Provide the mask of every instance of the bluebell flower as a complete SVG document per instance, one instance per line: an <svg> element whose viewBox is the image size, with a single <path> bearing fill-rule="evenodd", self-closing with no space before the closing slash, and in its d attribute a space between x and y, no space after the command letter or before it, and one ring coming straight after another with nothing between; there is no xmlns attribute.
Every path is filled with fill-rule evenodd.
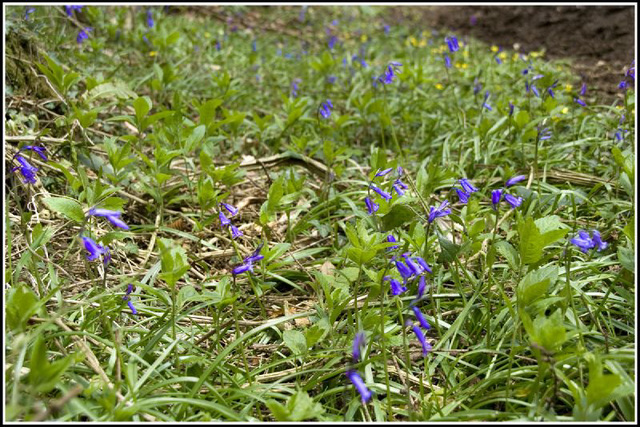
<svg viewBox="0 0 640 427"><path fill-rule="evenodd" d="M584 82L582 82L581 88L580 93L579 91L580 96L584 96L586 94L587 88L587 84Z"/></svg>
<svg viewBox="0 0 640 427"><path fill-rule="evenodd" d="M88 261L94 261L102 255L109 255L109 260L110 258L109 250L102 245L97 244L94 240L90 238L85 236L81 236L85 249L90 253L86 256ZM107 261L105 257L105 265Z"/></svg>
<svg viewBox="0 0 640 427"><path fill-rule="evenodd" d="M21 166L13 167L12 172L19 170L22 175L23 175L24 179L23 183L27 183L36 184L36 173L39 169L30 164L27 159L20 155L16 155L16 160L19 162Z"/></svg>
<svg viewBox="0 0 640 427"><path fill-rule="evenodd" d="M129 295L132 293L133 289L133 285L129 283L125 296L123 296L123 300L128 301L127 304L131 310L132 314L136 315L137 311L131 300Z"/></svg>
<svg viewBox="0 0 640 427"><path fill-rule="evenodd" d="M365 199L365 203L367 208L370 215L377 211L379 209L379 205L372 200L371 198L367 197Z"/></svg>
<svg viewBox="0 0 640 427"><path fill-rule="evenodd" d="M392 199L392 195L388 193L383 190L372 184L371 183L371 188L382 197L386 200L389 201Z"/></svg>
<svg viewBox="0 0 640 427"><path fill-rule="evenodd" d="M452 66L451 60L447 54L444 54L443 57L446 69L447 68L451 68Z"/></svg>
<svg viewBox="0 0 640 427"><path fill-rule="evenodd" d="M430 207L430 212L428 218L428 222L431 223L437 218L446 216L450 214L451 210L446 208L448 207L449 202L450 201L446 200L441 203L439 207L435 208L436 207Z"/></svg>
<svg viewBox="0 0 640 427"><path fill-rule="evenodd" d="M513 103L509 102L509 116L512 116L514 112L514 107L515 107Z"/></svg>
<svg viewBox="0 0 640 427"><path fill-rule="evenodd" d="M494 210L496 209L502 198L503 189L498 189L492 191L491 201L493 206L492 206Z"/></svg>
<svg viewBox="0 0 640 427"><path fill-rule="evenodd" d="M231 221L226 217L222 211L219 212L219 217L221 224L222 228L231 224Z"/></svg>
<svg viewBox="0 0 640 427"><path fill-rule="evenodd" d="M506 181L505 186L508 187L512 186L513 185L526 179L526 175L518 175L513 177L512 177Z"/></svg>
<svg viewBox="0 0 640 427"><path fill-rule="evenodd" d="M239 211L238 209L231 205L223 202L221 202L220 205L224 207L231 215L231 216L235 216Z"/></svg>
<svg viewBox="0 0 640 427"><path fill-rule="evenodd" d="M578 104L584 107L588 106L587 105L584 101L579 98L575 98L572 100Z"/></svg>
<svg viewBox="0 0 640 427"><path fill-rule="evenodd" d="M99 216L104 217L115 226L121 228L125 230L129 230L129 226L120 219L121 212L105 209L95 208L91 208L88 212L89 215L95 216Z"/></svg>
<svg viewBox="0 0 640 427"><path fill-rule="evenodd" d="M402 285L399 281L389 276L385 276L384 280L389 280L391 288L392 294L395 296L399 295L407 291L407 288Z"/></svg>
<svg viewBox="0 0 640 427"><path fill-rule="evenodd" d="M77 43L80 44L86 39L88 39L88 32L92 30L90 27L88 27L83 30L80 31L77 36Z"/></svg>
<svg viewBox="0 0 640 427"><path fill-rule="evenodd" d="M404 190L403 190L403 186L404 184L399 180L400 179L396 180L392 186L395 191L397 192L398 196L401 196L405 194ZM404 186L405 189L407 187L405 186Z"/></svg>
<svg viewBox="0 0 640 427"><path fill-rule="evenodd" d="M150 29L151 28L154 26L154 22L152 13L151 9L147 9L147 15L146 19L147 25Z"/></svg>
<svg viewBox="0 0 640 427"><path fill-rule="evenodd" d="M459 180L459 182L465 192L469 194L473 193L478 191L478 188L477 188L470 183L467 178L463 178Z"/></svg>
<svg viewBox="0 0 640 427"><path fill-rule="evenodd" d="M72 16L74 11L81 11L83 7L84 6L78 5L66 5L64 6L66 14L70 17Z"/></svg>
<svg viewBox="0 0 640 427"><path fill-rule="evenodd" d="M474 84L473 91L474 96L475 96L479 93L482 88L482 84L479 82L477 76L474 80Z"/></svg>
<svg viewBox="0 0 640 427"><path fill-rule="evenodd" d="M299 86L302 80L298 78L294 78L291 85L291 93L294 98L296 98L298 94Z"/></svg>
<svg viewBox="0 0 640 427"><path fill-rule="evenodd" d="M403 256L403 257L407 266L411 271L411 275L413 275L417 276L421 274L423 270L421 266L417 264L411 259L410 254L411 253L407 252L401 255Z"/></svg>
<svg viewBox="0 0 640 427"><path fill-rule="evenodd" d="M383 27L385 34L388 35L390 31L390 26L387 24L386 23Z"/></svg>
<svg viewBox="0 0 640 427"><path fill-rule="evenodd" d="M504 199L510 204L512 209L514 209L522 204L523 200L523 198L522 197L514 196L510 194L504 194Z"/></svg>
<svg viewBox="0 0 640 427"><path fill-rule="evenodd" d="M394 236L390 234L390 235L387 236L386 241L390 243L397 243L397 241ZM389 247L388 246L387 251L388 251L396 249L400 246L398 245L394 245Z"/></svg>
<svg viewBox="0 0 640 427"><path fill-rule="evenodd" d="M332 75L327 77L327 83L330 84L334 84L336 82L337 78L336 76Z"/></svg>
<svg viewBox="0 0 640 427"><path fill-rule="evenodd" d="M405 282L413 275L413 273L411 269L401 261L395 260L394 258L394 262L400 274Z"/></svg>
<svg viewBox="0 0 640 427"><path fill-rule="evenodd" d="M625 74L625 77L631 77L635 82L635 68L636 70L635 63L635 59L634 59L631 64L629 68Z"/></svg>
<svg viewBox="0 0 640 427"><path fill-rule="evenodd" d="M378 177L384 176L386 175L393 170L393 168L389 168L377 172L375 176Z"/></svg>
<svg viewBox="0 0 640 427"><path fill-rule="evenodd" d="M338 38L334 35L332 36L331 36L328 42L328 47L331 51L333 49L338 40Z"/></svg>
<svg viewBox="0 0 640 427"><path fill-rule="evenodd" d="M422 257L417 256L413 258L421 267L423 271L422 272L426 271L427 272L432 273L432 271L430 267Z"/></svg>
<svg viewBox="0 0 640 427"><path fill-rule="evenodd" d="M420 276L418 288L418 292L417 297L418 300L422 298L424 294L426 287L426 279L424 275L422 276Z"/></svg>
<svg viewBox="0 0 640 427"><path fill-rule="evenodd" d="M539 140L541 141L550 139L552 135L550 130L547 128L540 128L539 126L538 130Z"/></svg>
<svg viewBox="0 0 640 427"><path fill-rule="evenodd" d="M460 203L465 204L467 204L469 199L470 195L465 192L462 190L456 188L456 191L458 195Z"/></svg>
<svg viewBox="0 0 640 427"><path fill-rule="evenodd" d="M216 40L216 42L215 47L217 51L220 51L221 49L221 44L219 40Z"/></svg>
<svg viewBox="0 0 640 427"><path fill-rule="evenodd" d="M253 264L258 261L264 258L264 256L259 254L264 244L260 244L256 250L250 255L243 260L243 264L233 269L232 272L233 275L237 275L243 273L247 271L253 271Z"/></svg>
<svg viewBox="0 0 640 427"><path fill-rule="evenodd" d="M454 36L450 36L452 37L446 37L445 40L451 53L455 52L459 50L459 46L457 38Z"/></svg>
<svg viewBox="0 0 640 427"><path fill-rule="evenodd" d="M348 370L346 373L347 376L356 388L361 397L363 404L365 404L372 398L372 394L367 388L359 374L354 370Z"/></svg>
<svg viewBox="0 0 640 427"><path fill-rule="evenodd" d="M626 91L627 87L627 82L624 80L619 83L618 88L624 91Z"/></svg>
<svg viewBox="0 0 640 427"><path fill-rule="evenodd" d="M482 106L487 109L487 110L492 111L492 107L488 104L488 98L490 97L490 93L491 92L487 91L485 93L483 105Z"/></svg>
<svg viewBox="0 0 640 427"><path fill-rule="evenodd" d="M252 50L253 52L257 52L257 42L254 38L254 40L252 40Z"/></svg>
<svg viewBox="0 0 640 427"><path fill-rule="evenodd" d="M592 233L592 240L594 241L595 245L598 249L598 251L605 250L608 245L608 243L601 240L601 236L599 232L597 230L593 230Z"/></svg>
<svg viewBox="0 0 640 427"><path fill-rule="evenodd" d="M595 247L595 243L589 234L589 233L583 230L580 230L577 236L571 239L570 238L570 242L580 248L583 253L587 253L589 249Z"/></svg>
<svg viewBox="0 0 640 427"><path fill-rule="evenodd" d="M397 174L399 177L403 175L404 172L403 171L402 167L398 166L396 170Z"/></svg>
<svg viewBox="0 0 640 427"><path fill-rule="evenodd" d="M398 69L399 66L400 68L403 64L396 61L393 61L389 63L383 76L379 77L379 81L385 84L391 84L396 75L402 73Z"/></svg>
<svg viewBox="0 0 640 427"><path fill-rule="evenodd" d="M133 315L137 315L137 311L133 304L131 300L130 299L127 303L132 312Z"/></svg>
<svg viewBox="0 0 640 427"><path fill-rule="evenodd" d="M45 153L46 151L45 147L39 146L35 146L27 145L22 147L19 151L19 152L27 150L30 150L35 152L41 157L44 162L48 161L48 159Z"/></svg>
<svg viewBox="0 0 640 427"><path fill-rule="evenodd" d="M534 93L536 97L540 97L539 91L538 90L536 86L532 84L531 87L531 91Z"/></svg>
<svg viewBox="0 0 640 427"><path fill-rule="evenodd" d="M230 225L230 229L232 233L232 238L235 239L243 235L243 233L234 225Z"/></svg>
<svg viewBox="0 0 640 427"><path fill-rule="evenodd" d="M29 20L29 17L31 13L35 12L35 8L31 7L32 8L27 7L26 9L25 7L25 15L24 19L27 20Z"/></svg>
<svg viewBox="0 0 640 427"><path fill-rule="evenodd" d="M332 108L333 110L333 105L330 99L326 99L328 100L320 105L319 111L322 117L326 119L330 117L331 113Z"/></svg>
<svg viewBox="0 0 640 427"><path fill-rule="evenodd" d="M428 322L417 306L413 305L411 308L413 311L420 324L424 329L428 330L431 328Z"/></svg>
<svg viewBox="0 0 640 427"><path fill-rule="evenodd" d="M422 331L419 327L414 325L412 328L416 336L420 342L422 346L422 349L423 355L427 355L429 351L433 350L432 349L431 345L427 342L423 332Z"/></svg>
<svg viewBox="0 0 640 427"><path fill-rule="evenodd" d="M354 338L352 350L352 356L354 363L360 362L362 348L366 346L365 340L365 336L364 332L357 332Z"/></svg>

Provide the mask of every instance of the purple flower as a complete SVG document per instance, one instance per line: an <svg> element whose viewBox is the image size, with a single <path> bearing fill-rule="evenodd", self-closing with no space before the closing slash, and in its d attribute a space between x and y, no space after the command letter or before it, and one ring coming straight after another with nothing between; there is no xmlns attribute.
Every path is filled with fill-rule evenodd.
<svg viewBox="0 0 640 427"><path fill-rule="evenodd" d="M302 80L298 78L294 78L291 85L291 93L294 98L297 97L299 88L299 84L300 84Z"/></svg>
<svg viewBox="0 0 640 427"><path fill-rule="evenodd" d="M217 51L220 51L221 49L221 44L219 40L217 40L215 46Z"/></svg>
<svg viewBox="0 0 640 427"><path fill-rule="evenodd" d="M624 91L626 91L627 87L628 86L626 81L624 80L619 83L618 88Z"/></svg>
<svg viewBox="0 0 640 427"><path fill-rule="evenodd" d="M522 204L524 198L520 197L514 196L510 194L504 194L504 199L510 204L512 209L514 209Z"/></svg>
<svg viewBox="0 0 640 427"><path fill-rule="evenodd" d="M330 117L332 108L333 108L333 105L330 99L327 99L327 101L321 104L320 108L319 110L322 117L326 119Z"/></svg>
<svg viewBox="0 0 640 427"><path fill-rule="evenodd" d="M132 302L132 301L129 300L127 303L129 307L130 308L133 315L137 315L137 311Z"/></svg>
<svg viewBox="0 0 640 427"><path fill-rule="evenodd" d="M597 230L593 230L592 233L592 239L595 245L598 249L598 251L604 250L608 246L608 242L602 242L600 234Z"/></svg>
<svg viewBox="0 0 640 427"><path fill-rule="evenodd" d="M331 51L333 49L338 40L338 38L334 35L335 36L331 36L328 42L328 47Z"/></svg>
<svg viewBox="0 0 640 427"><path fill-rule="evenodd" d="M472 25L476 25L477 23L477 17L475 15L471 15L470 18L470 24Z"/></svg>
<svg viewBox="0 0 640 427"><path fill-rule="evenodd" d="M147 25L150 29L151 28L154 26L154 22L152 13L151 9L147 9L147 17L146 19Z"/></svg>
<svg viewBox="0 0 640 427"><path fill-rule="evenodd" d="M445 67L447 68L451 68L452 66L451 60L447 54L444 54L443 59L444 57Z"/></svg>
<svg viewBox="0 0 640 427"><path fill-rule="evenodd" d="M45 162L49 160L45 154L46 150L45 147L40 146L36 146L26 145L28 146L24 146L18 151L30 150L35 151Z"/></svg>
<svg viewBox="0 0 640 427"><path fill-rule="evenodd" d="M466 178L463 178L459 180L459 182L465 192L469 194L473 193L478 191L478 188L477 188L470 183Z"/></svg>
<svg viewBox="0 0 640 427"><path fill-rule="evenodd" d="M431 345L427 342L425 337L422 331L419 327L414 325L412 328L416 336L420 342L422 346L423 350L423 355L427 355L430 350L432 349Z"/></svg>
<svg viewBox="0 0 640 427"><path fill-rule="evenodd" d="M387 24L386 24L383 26L385 34L388 35L390 31L390 26Z"/></svg>
<svg viewBox="0 0 640 427"><path fill-rule="evenodd" d="M589 233L583 230L580 230L577 236L571 239L570 242L580 248L583 253L587 253L589 249L595 247L595 243L589 235Z"/></svg>
<svg viewBox="0 0 640 427"><path fill-rule="evenodd" d="M332 84L334 84L337 78L336 76L332 75L327 77L327 83Z"/></svg>
<svg viewBox="0 0 640 427"><path fill-rule="evenodd" d="M459 46L457 38L454 36L450 36L452 37L446 37L445 40L451 53L455 52L459 50Z"/></svg>
<svg viewBox="0 0 640 427"><path fill-rule="evenodd" d="M401 285L399 281L389 276L385 276L384 280L389 280L391 287L392 294L395 296L399 295L407 291L407 288Z"/></svg>
<svg viewBox="0 0 640 427"><path fill-rule="evenodd" d="M482 88L482 84L478 82L477 76L474 80L474 84L473 91L474 96L475 96L479 93Z"/></svg>
<svg viewBox="0 0 640 427"><path fill-rule="evenodd" d="M390 243L397 243L397 241L394 236L390 234L390 235L387 236L386 241ZM398 245L394 245L389 247L388 246L387 251L388 251L396 249L400 246Z"/></svg>
<svg viewBox="0 0 640 427"><path fill-rule="evenodd" d="M585 102L579 98L575 98L572 100L578 104L584 107L586 107L587 106Z"/></svg>
<svg viewBox="0 0 640 427"><path fill-rule="evenodd" d="M34 12L35 12L35 8L28 8L28 6L25 10L25 15L24 19L27 20L29 20L29 15Z"/></svg>
<svg viewBox="0 0 640 427"><path fill-rule="evenodd" d="M626 77L631 77L634 81L635 79L635 60L633 60L630 66L630 67L625 74Z"/></svg>
<svg viewBox="0 0 640 427"><path fill-rule="evenodd" d="M12 170L12 172L19 170L22 175L23 175L24 179L23 183L27 183L36 184L36 176L35 174L39 169L31 165L23 156L17 155L16 159L20 164L22 166L14 167Z"/></svg>
<svg viewBox="0 0 640 427"><path fill-rule="evenodd" d="M485 108L490 111L492 111L492 107L487 103L489 96L490 98L490 93L491 92L487 91L485 93L483 105L483 108Z"/></svg>
<svg viewBox="0 0 640 427"><path fill-rule="evenodd" d="M222 211L219 212L219 217L221 224L222 228L231 224L231 221L226 217Z"/></svg>
<svg viewBox="0 0 640 427"><path fill-rule="evenodd" d="M587 84L584 82L582 82L581 88L580 93L579 91L580 96L584 96L586 94L587 88Z"/></svg>
<svg viewBox="0 0 640 427"><path fill-rule="evenodd" d="M407 266L411 271L412 275L419 275L422 273L423 269L410 258L410 254L411 253L407 252L401 255L405 258L405 262Z"/></svg>
<svg viewBox="0 0 640 427"><path fill-rule="evenodd" d="M456 191L458 195L460 203L465 204L467 204L469 199L470 195L465 192L461 190L456 188Z"/></svg>
<svg viewBox="0 0 640 427"><path fill-rule="evenodd" d="M550 139L552 135L551 132L548 128L541 128L543 129L538 128L538 132L539 140L541 141Z"/></svg>
<svg viewBox="0 0 640 427"><path fill-rule="evenodd" d="M507 180L505 184L506 187L509 187L513 185L526 179L526 175L517 175Z"/></svg>
<svg viewBox="0 0 640 427"><path fill-rule="evenodd" d="M501 200L503 191L500 189L496 189L498 190L493 190L492 193L491 199L494 211L497 207L497 206Z"/></svg>
<svg viewBox="0 0 640 427"><path fill-rule="evenodd" d="M426 281L425 276L420 276L419 282L418 289L417 299L419 300L424 294L426 287Z"/></svg>
<svg viewBox="0 0 640 427"><path fill-rule="evenodd" d="M375 174L376 177L380 177L386 175L393 170L393 168L389 168L387 169L386 169L379 171Z"/></svg>
<svg viewBox="0 0 640 427"><path fill-rule="evenodd" d="M120 219L121 212L104 209L100 209L93 208L88 211L89 215L95 216L99 216L104 217L115 226L121 228L125 230L129 230L129 226Z"/></svg>
<svg viewBox="0 0 640 427"><path fill-rule="evenodd" d="M66 5L64 6L66 14L70 17L73 15L73 11L81 11L83 7L84 6L76 5Z"/></svg>
<svg viewBox="0 0 640 427"><path fill-rule="evenodd" d="M352 355L354 363L360 362L359 361L361 357L361 352L362 348L366 345L365 340L365 336L364 332L358 332L356 334L353 342Z"/></svg>
<svg viewBox="0 0 640 427"><path fill-rule="evenodd" d="M412 270L406 265L401 261L394 261L396 266L404 281L406 282L406 280L410 278L413 274Z"/></svg>
<svg viewBox="0 0 640 427"><path fill-rule="evenodd" d="M416 257L412 258L422 267L424 273L424 271L426 271L430 273L432 273L432 271L430 267L422 257Z"/></svg>
<svg viewBox="0 0 640 427"><path fill-rule="evenodd" d="M232 233L232 238L235 239L243 235L243 234L236 226L232 225L230 225L230 229Z"/></svg>
<svg viewBox="0 0 640 427"><path fill-rule="evenodd" d="M252 254L247 257L243 260L243 264L233 269L232 272L233 275L237 275L243 273L247 271L253 271L253 264L258 261L264 258L264 256L259 254L264 244L260 244Z"/></svg>
<svg viewBox="0 0 640 427"><path fill-rule="evenodd" d="M430 207L430 212L428 218L428 222L431 223L437 218L446 216L450 214L451 210L446 208L448 207L449 202L450 201L446 200L441 203L439 207L435 208L434 207Z"/></svg>
<svg viewBox="0 0 640 427"><path fill-rule="evenodd" d="M86 39L88 39L88 32L92 30L90 27L88 27L83 30L80 31L77 36L77 43L80 44Z"/></svg>
<svg viewBox="0 0 640 427"><path fill-rule="evenodd" d="M371 185L371 188L382 197L386 200L389 201L392 199L392 195L379 188L374 185Z"/></svg>
<svg viewBox="0 0 640 427"><path fill-rule="evenodd" d="M530 87L532 92L534 93L536 97L540 97L539 91L538 90L536 86L532 84Z"/></svg>
<svg viewBox="0 0 640 427"><path fill-rule="evenodd" d="M413 305L411 308L413 311L420 324L424 329L428 330L431 328L428 322L417 306Z"/></svg>
<svg viewBox="0 0 640 427"><path fill-rule="evenodd" d="M377 211L379 209L379 205L372 200L371 198L367 197L365 199L365 203L367 207L368 211L370 215Z"/></svg>
<svg viewBox="0 0 640 427"><path fill-rule="evenodd" d="M221 202L220 205L224 207L231 215L231 216L235 216L239 211L238 209L231 205L223 202Z"/></svg>
<svg viewBox="0 0 640 427"><path fill-rule="evenodd" d="M86 256L88 261L93 261L100 257L103 254L108 254L108 249L103 246L98 244L92 239L83 235L82 238L85 248L90 254Z"/></svg>
<svg viewBox="0 0 640 427"><path fill-rule="evenodd" d="M363 404L365 404L372 398L372 393L368 390L359 374L354 370L348 370L346 373L347 376L354 385L361 396Z"/></svg>
<svg viewBox="0 0 640 427"><path fill-rule="evenodd" d="M509 116L512 116L514 111L514 104L510 102L509 103Z"/></svg>

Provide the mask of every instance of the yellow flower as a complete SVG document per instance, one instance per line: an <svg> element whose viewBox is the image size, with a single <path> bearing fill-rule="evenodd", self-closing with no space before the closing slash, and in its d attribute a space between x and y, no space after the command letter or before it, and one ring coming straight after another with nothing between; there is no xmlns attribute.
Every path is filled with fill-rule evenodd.
<svg viewBox="0 0 640 427"><path fill-rule="evenodd" d="M415 47L418 43L416 38L413 36L411 36L410 39L411 45Z"/></svg>
<svg viewBox="0 0 640 427"><path fill-rule="evenodd" d="M428 42L424 39L421 39L419 43L419 47L425 47L427 43Z"/></svg>
<svg viewBox="0 0 640 427"><path fill-rule="evenodd" d="M468 50L463 50L463 57L467 58L469 57L469 53Z"/></svg>
<svg viewBox="0 0 640 427"><path fill-rule="evenodd" d="M498 56L501 60L505 61L506 60L508 56L506 52L501 52Z"/></svg>
<svg viewBox="0 0 640 427"><path fill-rule="evenodd" d="M514 53L512 57L512 60L515 61L518 59L519 55L520 54Z"/></svg>
<svg viewBox="0 0 640 427"><path fill-rule="evenodd" d="M444 86L440 83L436 83L438 84L435 84L436 89L441 90L445 89L444 88Z"/></svg>
<svg viewBox="0 0 640 427"><path fill-rule="evenodd" d="M366 34L363 34L361 37L361 42L363 42L363 43L367 41L368 38Z"/></svg>
<svg viewBox="0 0 640 427"><path fill-rule="evenodd" d="M152 57L157 55L157 52L155 51L151 51L149 54L149 56L153 56Z"/></svg>
<svg viewBox="0 0 640 427"><path fill-rule="evenodd" d="M436 55L440 53L438 48L432 48L431 51L432 54Z"/></svg>
<svg viewBox="0 0 640 427"><path fill-rule="evenodd" d="M570 84L566 84L565 87L565 92L571 92L573 88L574 87Z"/></svg>
<svg viewBox="0 0 640 427"><path fill-rule="evenodd" d="M204 34L205 38L210 38L211 36L212 35L208 32L205 32Z"/></svg>
<svg viewBox="0 0 640 427"><path fill-rule="evenodd" d="M564 107L561 111L562 111L562 114L568 114L569 110L569 108L568 107Z"/></svg>
<svg viewBox="0 0 640 427"><path fill-rule="evenodd" d="M540 51L532 51L530 54L532 58L536 58L544 56L544 52Z"/></svg>
<svg viewBox="0 0 640 427"><path fill-rule="evenodd" d="M491 47L491 51L494 53L498 52L499 49L498 46L494 45L492 46Z"/></svg>

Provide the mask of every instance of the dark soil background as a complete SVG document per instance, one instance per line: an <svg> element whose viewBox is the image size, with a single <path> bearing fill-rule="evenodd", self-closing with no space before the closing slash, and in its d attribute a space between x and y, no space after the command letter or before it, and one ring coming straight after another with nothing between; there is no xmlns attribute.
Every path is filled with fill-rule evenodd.
<svg viewBox="0 0 640 427"><path fill-rule="evenodd" d="M421 8L403 8L402 15L411 21L418 21L427 26L454 31L458 35L469 35L488 43L511 49L516 42L522 52L546 49L546 59L568 58L573 60L574 70L587 82L591 94L606 102L612 100L618 92L617 85L622 80L626 69L635 57L635 6L586 6L433 6ZM422 9L420 14L415 14L415 9Z"/></svg>

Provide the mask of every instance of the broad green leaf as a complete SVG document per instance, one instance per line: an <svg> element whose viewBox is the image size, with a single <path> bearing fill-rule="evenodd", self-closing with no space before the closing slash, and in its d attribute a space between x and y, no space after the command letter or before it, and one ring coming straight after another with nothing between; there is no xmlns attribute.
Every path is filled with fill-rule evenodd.
<svg viewBox="0 0 640 427"><path fill-rule="evenodd" d="M407 222L415 220L416 216L415 212L405 204L394 204L389 212L382 217L382 223L384 231L390 231L395 228Z"/></svg>
<svg viewBox="0 0 640 427"><path fill-rule="evenodd" d="M42 200L47 205L49 209L79 223L83 223L85 216L82 207L77 201L72 199L59 197L49 197Z"/></svg>
<svg viewBox="0 0 640 427"><path fill-rule="evenodd" d="M296 355L300 355L306 353L307 349L307 344L306 339L303 333L297 330L285 330L283 333L283 340L286 346Z"/></svg>
<svg viewBox="0 0 640 427"><path fill-rule="evenodd" d="M545 295L549 288L557 281L558 275L558 267L555 265L549 265L527 273L520 282L517 289L518 301L519 306L526 307L539 298Z"/></svg>

